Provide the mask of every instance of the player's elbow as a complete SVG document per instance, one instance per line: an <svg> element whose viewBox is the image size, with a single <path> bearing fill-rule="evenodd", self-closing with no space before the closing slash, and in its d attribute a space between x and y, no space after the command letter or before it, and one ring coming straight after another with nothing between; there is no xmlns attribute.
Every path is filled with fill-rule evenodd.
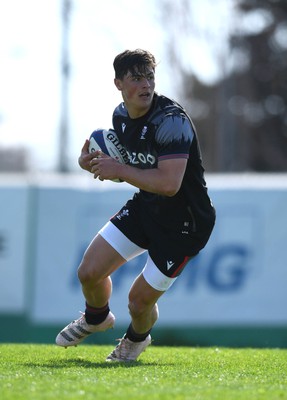
<svg viewBox="0 0 287 400"><path fill-rule="evenodd" d="M162 189L161 194L168 197L172 197L176 195L178 192L180 188L180 185L176 184L172 184L171 183L164 185L164 187Z"/></svg>
<svg viewBox="0 0 287 400"><path fill-rule="evenodd" d="M177 194L181 187L185 171L186 161L185 159L177 159L173 160L169 160L161 161L159 167L159 174L157 178L157 183L160 193L161 194L168 197L172 197Z"/></svg>

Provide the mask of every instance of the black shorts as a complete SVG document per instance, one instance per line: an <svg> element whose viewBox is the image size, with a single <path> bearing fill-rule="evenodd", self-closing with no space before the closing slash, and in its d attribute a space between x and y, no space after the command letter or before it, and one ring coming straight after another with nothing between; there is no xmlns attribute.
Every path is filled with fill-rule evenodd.
<svg viewBox="0 0 287 400"><path fill-rule="evenodd" d="M170 227L164 226L157 222L146 210L142 203L138 199L136 194L133 199L129 200L121 209L118 213L113 216L110 220L125 236L138 246L147 250L151 258L157 267L165 276L172 277L176 277L181 273L188 261L196 255L206 244L212 231L205 233L189 232L183 228L183 221L178 223L172 223Z"/></svg>

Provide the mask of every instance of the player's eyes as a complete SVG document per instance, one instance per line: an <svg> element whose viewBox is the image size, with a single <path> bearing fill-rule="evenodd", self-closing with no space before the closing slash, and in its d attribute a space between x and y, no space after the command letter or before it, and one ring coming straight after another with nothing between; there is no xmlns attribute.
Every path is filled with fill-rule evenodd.
<svg viewBox="0 0 287 400"><path fill-rule="evenodd" d="M133 76L132 79L134 81L139 82L141 79L154 80L154 75L152 74L145 77L146 76Z"/></svg>
<svg viewBox="0 0 287 400"><path fill-rule="evenodd" d="M141 76L137 76L133 75L132 77L131 75L131 80L134 81L139 81L141 78Z"/></svg>

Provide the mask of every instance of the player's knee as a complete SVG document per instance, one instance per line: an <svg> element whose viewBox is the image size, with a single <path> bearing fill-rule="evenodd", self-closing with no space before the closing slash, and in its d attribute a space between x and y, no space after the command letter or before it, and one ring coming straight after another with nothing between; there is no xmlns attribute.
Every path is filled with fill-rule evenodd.
<svg viewBox="0 0 287 400"><path fill-rule="evenodd" d="M77 274L78 272L78 278L82 285L83 284L89 279L87 272L83 266L82 264L81 264L78 269Z"/></svg>
<svg viewBox="0 0 287 400"><path fill-rule="evenodd" d="M95 273L95 271L86 264L87 263L82 262L79 267L78 270L78 278L82 285L89 284L87 283L93 282L94 284L97 282L98 278Z"/></svg>

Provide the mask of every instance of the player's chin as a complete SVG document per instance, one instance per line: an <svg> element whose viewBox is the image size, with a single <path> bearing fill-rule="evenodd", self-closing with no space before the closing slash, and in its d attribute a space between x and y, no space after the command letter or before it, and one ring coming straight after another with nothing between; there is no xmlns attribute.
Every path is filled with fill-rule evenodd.
<svg viewBox="0 0 287 400"><path fill-rule="evenodd" d="M152 103L152 97L140 97L138 103L138 107L141 108L145 109L150 107Z"/></svg>

